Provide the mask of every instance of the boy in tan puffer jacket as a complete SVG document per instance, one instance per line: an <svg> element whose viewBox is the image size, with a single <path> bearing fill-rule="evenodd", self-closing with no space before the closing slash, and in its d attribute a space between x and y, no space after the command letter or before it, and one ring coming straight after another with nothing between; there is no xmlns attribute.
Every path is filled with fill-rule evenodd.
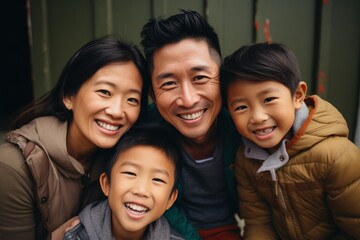
<svg viewBox="0 0 360 240"><path fill-rule="evenodd" d="M300 71L295 57L291 51L281 44L271 43L260 43L242 47L226 58L222 67L221 77L222 91L224 102L230 113L237 129L244 139L244 146L237 152L236 169L241 216L245 219L244 239L360 239L360 149L348 139L348 128L345 120L337 109L329 103L316 96L306 97L307 86L305 82L300 81Z"/></svg>

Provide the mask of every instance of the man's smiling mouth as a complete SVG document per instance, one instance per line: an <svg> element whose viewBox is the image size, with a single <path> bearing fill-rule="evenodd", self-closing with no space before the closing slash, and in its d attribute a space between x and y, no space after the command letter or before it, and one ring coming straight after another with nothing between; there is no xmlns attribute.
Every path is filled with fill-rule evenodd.
<svg viewBox="0 0 360 240"><path fill-rule="evenodd" d="M195 113L189 114L179 114L180 117L186 120L193 120L197 119L201 117L205 111L206 110L202 110Z"/></svg>

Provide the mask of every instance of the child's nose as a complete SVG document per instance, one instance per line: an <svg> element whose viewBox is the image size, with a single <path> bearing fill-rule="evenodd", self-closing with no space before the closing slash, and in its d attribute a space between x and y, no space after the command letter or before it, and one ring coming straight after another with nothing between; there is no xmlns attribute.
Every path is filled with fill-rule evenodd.
<svg viewBox="0 0 360 240"><path fill-rule="evenodd" d="M267 114L263 109L259 108L260 109L255 109L253 110L251 120L250 118L251 123L261 123L267 120L268 119L268 115Z"/></svg>
<svg viewBox="0 0 360 240"><path fill-rule="evenodd" d="M146 181L139 179L134 185L132 189L132 193L141 197L149 197L150 195L150 187L148 183Z"/></svg>

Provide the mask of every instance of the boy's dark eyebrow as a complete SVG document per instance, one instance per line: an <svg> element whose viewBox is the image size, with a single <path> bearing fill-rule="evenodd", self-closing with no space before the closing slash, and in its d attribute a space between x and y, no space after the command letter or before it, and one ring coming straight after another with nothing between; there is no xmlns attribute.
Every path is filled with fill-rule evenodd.
<svg viewBox="0 0 360 240"><path fill-rule="evenodd" d="M159 173L163 174L169 177L170 177L169 173L167 173L169 172L163 169L156 168L151 170L153 171L151 172Z"/></svg>
<svg viewBox="0 0 360 240"><path fill-rule="evenodd" d="M275 87L268 87L270 88L266 88L265 90L258 93L257 96L266 94L272 92L279 90ZM244 98L240 98L236 97L232 99L231 100L229 103L232 104L246 100Z"/></svg>
<svg viewBox="0 0 360 240"><path fill-rule="evenodd" d="M158 168L154 168L153 167L152 172L156 173L160 173L165 175L169 177L170 177L169 173L166 170ZM141 168L141 165L128 161L125 162L120 165L121 166L128 165L133 166L137 168Z"/></svg>

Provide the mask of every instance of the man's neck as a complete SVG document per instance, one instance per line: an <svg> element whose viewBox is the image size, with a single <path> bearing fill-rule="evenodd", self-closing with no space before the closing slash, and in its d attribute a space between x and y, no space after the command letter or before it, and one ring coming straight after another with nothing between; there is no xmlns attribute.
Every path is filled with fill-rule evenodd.
<svg viewBox="0 0 360 240"><path fill-rule="evenodd" d="M182 141L184 149L185 152L189 155L195 160L200 160L208 158L212 156L219 141L218 132L216 126L215 126L210 129L208 133L200 139L195 139L183 138Z"/></svg>

